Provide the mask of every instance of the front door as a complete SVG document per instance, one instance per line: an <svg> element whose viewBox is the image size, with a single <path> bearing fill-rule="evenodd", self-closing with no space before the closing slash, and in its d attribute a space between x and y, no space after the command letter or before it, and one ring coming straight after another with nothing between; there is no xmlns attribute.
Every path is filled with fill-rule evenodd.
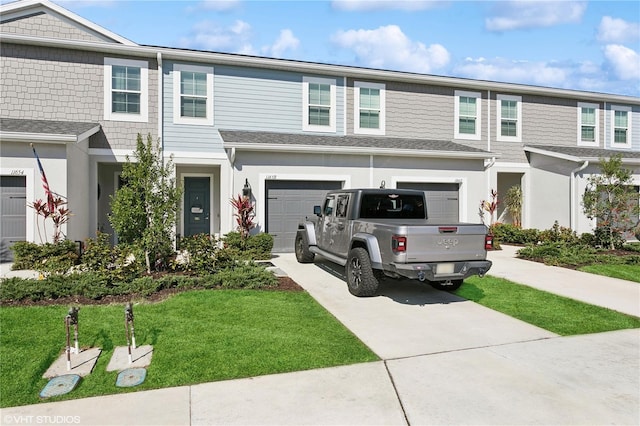
<svg viewBox="0 0 640 426"><path fill-rule="evenodd" d="M187 236L204 233L210 234L210 177L185 177L184 182L185 191L184 196L184 235Z"/></svg>

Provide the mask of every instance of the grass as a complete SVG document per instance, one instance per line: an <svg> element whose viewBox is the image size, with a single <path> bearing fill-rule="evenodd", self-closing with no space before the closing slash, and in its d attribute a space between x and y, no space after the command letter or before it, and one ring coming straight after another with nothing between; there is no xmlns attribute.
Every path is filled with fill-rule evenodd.
<svg viewBox="0 0 640 426"><path fill-rule="evenodd" d="M640 328L640 318L624 314L608 309L588 304L532 288L527 286L516 284L504 279L488 276L483 278L473 277L466 280L462 287L456 291L458 295L487 307L560 335L573 335L595 333L623 329Z"/></svg>
<svg viewBox="0 0 640 426"><path fill-rule="evenodd" d="M579 267L578 270L585 272L631 281L640 283L640 265L612 264L593 264L595 265L590 265Z"/></svg>
<svg viewBox="0 0 640 426"><path fill-rule="evenodd" d="M46 400L51 401L185 385L372 361L379 359L368 348L305 292L252 291L247 289L185 292L157 304L137 304L134 308L137 345L153 345L154 351L145 382L134 388L115 388L117 372L105 372L115 346L125 346L124 307L120 305L96 306L82 306L79 315L80 347L102 347L102 353L92 374L84 378L72 393ZM40 403L39 393L48 381L41 376L64 349L65 335L63 321L69 306L47 306L43 307L3 307L0 311L0 407Z"/></svg>

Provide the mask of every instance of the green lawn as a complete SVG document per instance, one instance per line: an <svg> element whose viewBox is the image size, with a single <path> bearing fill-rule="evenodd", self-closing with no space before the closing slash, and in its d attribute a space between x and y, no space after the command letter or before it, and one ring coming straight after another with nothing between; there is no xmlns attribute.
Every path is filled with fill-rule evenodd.
<svg viewBox="0 0 640 426"><path fill-rule="evenodd" d="M115 387L117 372L105 372L115 346L125 346L124 305L82 306L79 313L80 347L99 347L103 349L93 373L83 379L71 394L46 400L51 401L184 385L372 361L379 359L367 347L305 292L254 291L250 290L205 290L182 293L158 304L138 304L134 308L137 345L153 345L154 353L145 382L138 387L125 389ZM65 342L64 319L69 306L43 307L1 307L0 316L0 407L39 403L39 393L47 382L42 375L63 350Z"/></svg>
<svg viewBox="0 0 640 426"><path fill-rule="evenodd" d="M467 279L463 285L456 293L462 297L531 324L561 335L572 335L594 333L621 329L640 328L640 318L620 313L535 289L527 286L516 284L504 279L488 276L484 278L474 277Z"/></svg>
<svg viewBox="0 0 640 426"><path fill-rule="evenodd" d="M616 264L596 264L592 265L589 265L578 268L578 270L585 272L631 281L638 282L640 283L640 265Z"/></svg>

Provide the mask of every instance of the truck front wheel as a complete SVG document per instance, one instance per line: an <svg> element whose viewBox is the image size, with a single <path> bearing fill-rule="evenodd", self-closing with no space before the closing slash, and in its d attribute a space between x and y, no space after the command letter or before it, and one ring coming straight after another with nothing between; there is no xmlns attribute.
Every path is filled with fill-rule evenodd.
<svg viewBox="0 0 640 426"><path fill-rule="evenodd" d="M347 282L350 293L359 297L366 297L375 295L377 291L379 283L373 272L368 252L363 248L358 247L352 249L349 253L346 268Z"/></svg>
<svg viewBox="0 0 640 426"><path fill-rule="evenodd" d="M304 231L300 231L296 233L295 246L295 252L296 258L299 263L312 263L316 255L309 250L308 237Z"/></svg>

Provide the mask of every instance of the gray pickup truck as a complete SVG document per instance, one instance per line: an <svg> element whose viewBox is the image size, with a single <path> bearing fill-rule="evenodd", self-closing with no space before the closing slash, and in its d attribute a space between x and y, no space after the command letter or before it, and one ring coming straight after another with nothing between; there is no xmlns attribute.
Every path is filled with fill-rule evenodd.
<svg viewBox="0 0 640 426"><path fill-rule="evenodd" d="M349 291L355 296L371 296L376 294L380 281L386 277L415 279L428 282L436 288L451 291L458 289L466 278L473 275L483 276L493 264L486 259L487 249L491 247L492 240L485 225L462 223L434 223L428 219L428 209L424 192L415 190L383 189L349 189L330 192L326 195L323 206L314 206L314 215L298 225L294 250L299 263L313 263L316 254L345 267Z"/></svg>

